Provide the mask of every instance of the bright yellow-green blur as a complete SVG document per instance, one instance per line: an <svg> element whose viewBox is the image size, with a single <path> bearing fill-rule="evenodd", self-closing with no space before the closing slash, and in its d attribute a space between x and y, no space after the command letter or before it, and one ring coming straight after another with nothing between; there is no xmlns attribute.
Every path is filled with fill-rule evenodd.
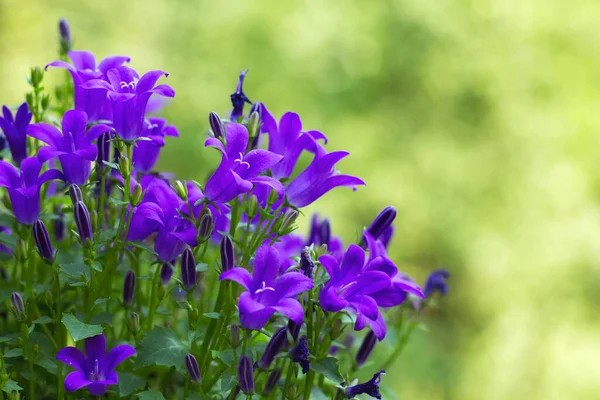
<svg viewBox="0 0 600 400"><path fill-rule="evenodd" d="M0 103L15 104L22 101L29 65L42 65L57 58L56 21L63 16L70 21L76 48L93 51L99 58L114 54L130 55L137 70L164 69L177 94L164 115L180 129L181 138L169 141L159 166L184 178L203 179L218 158L203 146L210 110L226 114L239 70L250 68L244 91L254 101L264 101L277 116L291 110L300 113L305 129L321 129L330 139L329 148L349 150L352 155L338 166L345 173L361 176L369 185L354 192L339 188L308 209L331 217L334 230L349 243L382 207L391 204L398 208L397 230L391 252L402 268L422 282L430 270L443 266L452 271L451 293L428 318L429 332L420 331L384 381L393 392L384 399L539 400L594 399L600 398L600 109L600 47L598 37L600 2L580 2L529 0L350 0L260 1L124 0L80 1L0 0ZM365 377L378 370L377 357L365 367ZM49 80L58 79L59 71L48 72Z"/></svg>

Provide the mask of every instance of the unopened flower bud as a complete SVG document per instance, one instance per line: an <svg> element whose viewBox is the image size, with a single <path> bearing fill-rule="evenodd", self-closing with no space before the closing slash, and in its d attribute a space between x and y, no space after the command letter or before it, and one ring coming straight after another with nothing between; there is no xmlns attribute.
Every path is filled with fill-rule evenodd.
<svg viewBox="0 0 600 400"><path fill-rule="evenodd" d="M183 252L181 256L181 269L182 279L183 285L185 290L189 290L193 289L196 284L196 264L194 256L192 251L190 248L186 248Z"/></svg>
<svg viewBox="0 0 600 400"><path fill-rule="evenodd" d="M242 356L239 360L237 368L238 383L242 391L247 394L251 394L254 390L254 372L252 360L247 356Z"/></svg>
<svg viewBox="0 0 600 400"><path fill-rule="evenodd" d="M40 257L49 262L52 263L54 259L54 251L51 244L49 234L45 225L42 221L38 219L34 223L32 227L32 231L33 235Z"/></svg>
<svg viewBox="0 0 600 400"><path fill-rule="evenodd" d="M188 200L188 191L187 187L182 181L178 180L175 183L175 189L180 199L187 203Z"/></svg>
<svg viewBox="0 0 600 400"><path fill-rule="evenodd" d="M3 266L0 266L0 279L2 279L4 281L8 281L9 279L8 274L6 270Z"/></svg>
<svg viewBox="0 0 600 400"><path fill-rule="evenodd" d="M281 236L290 233L297 218L299 214L297 210L290 209L285 212L281 218L281 224L279 227L278 232Z"/></svg>
<svg viewBox="0 0 600 400"><path fill-rule="evenodd" d="M340 318L337 318L334 322L332 327L331 334L331 338L335 340L336 339L340 336L342 332L343 324Z"/></svg>
<svg viewBox="0 0 600 400"><path fill-rule="evenodd" d="M201 376L199 367L198 363L196 359L193 355L188 353L185 357L185 365L188 372L191 380L197 383L201 383Z"/></svg>
<svg viewBox="0 0 600 400"><path fill-rule="evenodd" d="M13 307L17 320L21 321L25 319L26 317L24 304L22 296L17 292L13 292L11 296L12 307Z"/></svg>
<svg viewBox="0 0 600 400"><path fill-rule="evenodd" d="M280 196L279 195L276 190L272 189L269 194L269 196L267 200L268 205L272 205L276 203L279 199Z"/></svg>
<svg viewBox="0 0 600 400"><path fill-rule="evenodd" d="M434 293L439 292L440 295L446 295L448 291L448 285L447 280L450 276L450 273L445 269L439 269L432 272L429 276L424 286L423 293L428 300Z"/></svg>
<svg viewBox="0 0 600 400"><path fill-rule="evenodd" d="M139 315L135 312L132 312L130 315L130 325L132 332L137 333L140 331L140 319Z"/></svg>
<svg viewBox="0 0 600 400"><path fill-rule="evenodd" d="M234 266L235 261L234 258L234 252L233 243L230 237L224 235L220 243L220 252L222 268L223 272L231 270Z"/></svg>
<svg viewBox="0 0 600 400"><path fill-rule="evenodd" d="M122 177L125 178L129 177L131 173L130 163L127 157L122 155L119 159L118 166L119 164L119 170Z"/></svg>
<svg viewBox="0 0 600 400"><path fill-rule="evenodd" d="M111 135L108 131L100 135L97 141L98 152L97 157L97 163L101 170L103 170L107 167L103 162L110 162L110 143Z"/></svg>
<svg viewBox="0 0 600 400"><path fill-rule="evenodd" d="M291 385L288 389L288 398L290 399L294 399L296 398L296 394L297 390L296 385Z"/></svg>
<svg viewBox="0 0 600 400"><path fill-rule="evenodd" d="M223 125L221 119L217 113L212 111L209 115L209 123L214 137L218 139L224 136L224 130Z"/></svg>
<svg viewBox="0 0 600 400"><path fill-rule="evenodd" d="M20 395L18 391L16 390L14 390L10 392L9 396L9 400L20 400Z"/></svg>
<svg viewBox="0 0 600 400"><path fill-rule="evenodd" d="M240 342L240 328L237 324L232 324L230 328L231 338L231 343L233 348L237 348L239 346Z"/></svg>
<svg viewBox="0 0 600 400"><path fill-rule="evenodd" d="M371 236L376 240L382 235L387 228L391 226L396 217L397 213L395 208L391 206L385 207L373 221L366 231Z"/></svg>
<svg viewBox="0 0 600 400"><path fill-rule="evenodd" d="M328 219L324 219L321 224L319 232L319 238L320 244L330 245L329 244L329 243L331 239L331 228L330 223Z"/></svg>
<svg viewBox="0 0 600 400"><path fill-rule="evenodd" d="M279 368L275 368L269 375L266 382L263 390L263 394L264 396L268 396L273 390L277 384L281 376L281 369Z"/></svg>
<svg viewBox="0 0 600 400"><path fill-rule="evenodd" d="M57 218L53 221L53 227L54 235L56 239L58 242L62 242L64 240L65 230L65 217L63 213L59 210L56 211Z"/></svg>
<svg viewBox="0 0 600 400"><path fill-rule="evenodd" d="M137 207L141 202L144 194L143 191L142 186L138 183L135 184L133 191L131 195L130 202L130 203L132 207Z"/></svg>
<svg viewBox="0 0 600 400"><path fill-rule="evenodd" d="M369 356L373 350L377 342L377 338L371 329L365 337L357 353L356 358L357 367L361 367L367 360Z"/></svg>
<svg viewBox="0 0 600 400"><path fill-rule="evenodd" d="M133 270L129 270L125 277L123 289L123 302L126 307L132 306L135 290L136 279L136 275Z"/></svg>
<svg viewBox="0 0 600 400"><path fill-rule="evenodd" d="M161 280L163 285L167 285L170 281L174 271L174 268L168 263L164 263L161 268Z"/></svg>
<svg viewBox="0 0 600 400"><path fill-rule="evenodd" d="M251 196L250 194L246 207L246 213L249 219L253 218L257 215L258 211L258 201L257 197L253 194Z"/></svg>
<svg viewBox="0 0 600 400"><path fill-rule="evenodd" d="M287 343L287 327L282 327L272 336L263 353L258 363L259 368L266 370L272 363L275 357L283 348Z"/></svg>
<svg viewBox="0 0 600 400"><path fill-rule="evenodd" d="M79 201L75 204L74 211L74 215L76 224L81 241L84 245L92 239L92 229L90 215L86 206L83 201Z"/></svg>
<svg viewBox="0 0 600 400"><path fill-rule="evenodd" d="M206 211L202 214L198 230L198 241L201 242L208 240L214 228L212 212L206 208Z"/></svg>
<svg viewBox="0 0 600 400"><path fill-rule="evenodd" d="M50 102L50 97L49 95L46 95L42 96L40 103L42 110L47 110Z"/></svg>
<svg viewBox="0 0 600 400"><path fill-rule="evenodd" d="M72 46L72 42L70 28L68 23L65 18L60 18L58 28L59 28L60 44L61 54L67 54L71 50Z"/></svg>
<svg viewBox="0 0 600 400"><path fill-rule="evenodd" d="M247 123L247 127L250 139L255 137L259 134L258 129L260 125L260 117L259 113L255 111L256 112L252 112L249 118Z"/></svg>
<svg viewBox="0 0 600 400"><path fill-rule="evenodd" d="M31 69L30 78L31 82L34 87L39 87L43 79L44 71L38 67L34 67L32 68Z"/></svg>
<svg viewBox="0 0 600 400"><path fill-rule="evenodd" d="M69 195L74 206L77 202L83 201L83 198L81 190L79 186L75 184L71 184L68 189Z"/></svg>

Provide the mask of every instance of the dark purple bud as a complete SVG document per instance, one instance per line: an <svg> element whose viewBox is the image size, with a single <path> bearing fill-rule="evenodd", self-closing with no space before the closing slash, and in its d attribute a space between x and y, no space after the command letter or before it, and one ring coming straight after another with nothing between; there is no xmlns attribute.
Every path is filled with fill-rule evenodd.
<svg viewBox="0 0 600 400"><path fill-rule="evenodd" d="M432 272L429 276L424 286L423 292L425 296L428 300L435 292L439 292L441 296L442 295L446 295L448 291L448 285L447 280L450 276L449 272L445 269L439 269Z"/></svg>
<svg viewBox="0 0 600 400"><path fill-rule="evenodd" d="M379 385L381 381L381 375L385 375L385 370L381 370L381 371L375 374L372 379L364 383L353 386L346 388L346 396L349 398L353 398L360 394L366 394L374 398L381 400L382 396L379 390Z"/></svg>
<svg viewBox="0 0 600 400"><path fill-rule="evenodd" d="M386 249L387 249L392 238L394 232L394 228L391 224L381 235L379 239L382 243Z"/></svg>
<svg viewBox="0 0 600 400"><path fill-rule="evenodd" d="M185 365L188 372L191 380L197 383L201 383L201 376L199 366L197 361L195 357L191 354L187 354L185 357Z"/></svg>
<svg viewBox="0 0 600 400"><path fill-rule="evenodd" d="M69 195L74 206L77 202L83 201L83 198L81 190L79 186L75 184L71 184L68 189Z"/></svg>
<svg viewBox="0 0 600 400"><path fill-rule="evenodd" d="M196 264L193 252L190 248L186 248L183 252L181 256L181 263L180 261L182 278L183 285L185 290L189 290L193 289L196 284Z"/></svg>
<svg viewBox="0 0 600 400"><path fill-rule="evenodd" d="M230 98L232 103L233 109L231 113L231 121L237 121L244 113L244 107L245 103L252 104L252 103L246 96L243 91L243 82L248 70L241 71L235 93L231 94Z"/></svg>
<svg viewBox="0 0 600 400"><path fill-rule="evenodd" d="M132 306L135 291L136 275L133 270L129 270L125 277L123 289L123 302L126 307Z"/></svg>
<svg viewBox="0 0 600 400"><path fill-rule="evenodd" d="M240 341L240 328L238 325L234 324L230 326L231 339L232 347L235 348L239 347Z"/></svg>
<svg viewBox="0 0 600 400"><path fill-rule="evenodd" d="M251 394L254 390L254 369L252 360L246 356L241 356L237 368L238 382L240 387L243 392L247 394Z"/></svg>
<svg viewBox="0 0 600 400"><path fill-rule="evenodd" d="M200 242L207 241L210 236L214 228L213 221L213 216L210 210L207 209L203 214L200 221L198 232L198 237Z"/></svg>
<svg viewBox="0 0 600 400"><path fill-rule="evenodd" d="M268 396L273 390L277 384L281 376L281 369L279 368L275 368L269 375L266 382L263 390L263 394L264 396Z"/></svg>
<svg viewBox="0 0 600 400"><path fill-rule="evenodd" d="M13 292L11 296L12 307L13 307L17 320L21 321L25 319L26 315L25 314L25 309L23 299L21 295L17 292Z"/></svg>
<svg viewBox="0 0 600 400"><path fill-rule="evenodd" d="M56 213L57 217L53 222L53 225L54 235L56 239L58 242L62 242L64 240L65 230L65 217L63 213L59 210L58 209Z"/></svg>
<svg viewBox="0 0 600 400"><path fill-rule="evenodd" d="M59 31L61 47L61 51L65 54L72 48L72 43L70 29L69 25L66 19L62 18L59 21Z"/></svg>
<svg viewBox="0 0 600 400"><path fill-rule="evenodd" d="M306 336L302 336L297 346L290 350L289 354L293 362L299 363L302 369L303 374L306 374L309 370L310 366L309 359L309 350L307 341Z"/></svg>
<svg viewBox="0 0 600 400"><path fill-rule="evenodd" d="M54 258L54 253L47 229L44 223L40 220L36 220L32 227L32 231L35 242L39 253L41 257L49 262L52 262Z"/></svg>
<svg viewBox="0 0 600 400"><path fill-rule="evenodd" d="M319 237L320 245L329 245L329 244L331 237L331 230L330 223L328 219L324 219L322 223L321 224L319 232Z"/></svg>
<svg viewBox="0 0 600 400"><path fill-rule="evenodd" d="M397 213L395 208L391 206L385 207L373 221L369 227L366 231L376 240L380 238L380 237L384 232L387 229L391 226L396 217Z"/></svg>
<svg viewBox="0 0 600 400"><path fill-rule="evenodd" d="M215 138L219 138L224 137L224 130L223 125L221 119L217 113L212 111L209 115L209 122L210 126Z"/></svg>
<svg viewBox="0 0 600 400"><path fill-rule="evenodd" d="M293 320L289 319L287 327L290 334L294 341L294 342L298 340L299 335L301 328L301 324L296 324Z"/></svg>
<svg viewBox="0 0 600 400"><path fill-rule="evenodd" d="M87 241L92 239L92 229L91 224L90 215L86 206L83 201L79 201L75 204L74 211L74 215L76 224L81 241L85 245Z"/></svg>
<svg viewBox="0 0 600 400"><path fill-rule="evenodd" d="M315 212L312 217L311 222L308 241L307 240L307 245L310 246L311 244L320 245L319 240L320 242L320 227L321 227L318 216Z"/></svg>
<svg viewBox="0 0 600 400"><path fill-rule="evenodd" d="M280 353L283 348L287 343L287 327L282 327L272 336L263 353L258 363L258 367L262 369L267 370L274 360L275 356Z"/></svg>
<svg viewBox="0 0 600 400"><path fill-rule="evenodd" d="M235 262L234 257L234 252L233 243L230 237L224 235L220 243L220 250L222 269L223 272L231 270L234 266Z"/></svg>
<svg viewBox="0 0 600 400"><path fill-rule="evenodd" d="M311 279L313 278L313 272L315 267L314 263L311 259L310 254L310 250L307 246L301 251L300 264L300 269L304 275Z"/></svg>
<svg viewBox="0 0 600 400"><path fill-rule="evenodd" d="M167 285L170 281L173 274L174 269L169 263L165 263L162 265L161 272L161 280L163 285Z"/></svg>
<svg viewBox="0 0 600 400"><path fill-rule="evenodd" d="M97 143L98 150L97 157L97 163L99 167L103 170L107 167L103 162L110 162L110 142L111 136L110 132L105 132L98 138Z"/></svg>
<svg viewBox="0 0 600 400"><path fill-rule="evenodd" d="M377 342L377 339L373 331L369 331L365 337L360 347L356 356L356 362L358 367L364 365L375 346Z"/></svg>

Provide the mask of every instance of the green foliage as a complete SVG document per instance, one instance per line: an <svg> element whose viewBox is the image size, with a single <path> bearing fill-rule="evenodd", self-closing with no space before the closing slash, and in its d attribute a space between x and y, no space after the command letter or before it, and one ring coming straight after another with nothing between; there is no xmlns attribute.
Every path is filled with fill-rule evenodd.
<svg viewBox="0 0 600 400"><path fill-rule="evenodd" d="M156 327L149 332L141 342L138 351L138 355L136 361L136 367L141 367L153 365L166 366L181 368L183 367L185 355L189 352L189 348L182 342L178 338L173 331L163 327Z"/></svg>
<svg viewBox="0 0 600 400"><path fill-rule="evenodd" d="M72 337L75 342L91 337L99 335L102 333L102 327L99 325L92 325L83 323L72 314L68 313L64 313L61 321L68 330Z"/></svg>

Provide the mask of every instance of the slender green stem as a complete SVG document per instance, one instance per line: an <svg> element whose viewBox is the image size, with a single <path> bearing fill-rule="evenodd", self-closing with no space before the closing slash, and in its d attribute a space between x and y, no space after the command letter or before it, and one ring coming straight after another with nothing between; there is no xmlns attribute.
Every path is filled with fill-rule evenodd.
<svg viewBox="0 0 600 400"><path fill-rule="evenodd" d="M418 324L416 320L412 320L409 325L406 331L398 341L394 350L390 356L386 360L382 365L381 369L388 369L397 358L402 352L406 346L414 330Z"/></svg>
<svg viewBox="0 0 600 400"><path fill-rule="evenodd" d="M98 166L101 182L101 190L99 203L99 207L97 217L97 226L99 230L104 226L105 218L105 210L106 188L106 175L104 169L106 168L103 166Z"/></svg>
<svg viewBox="0 0 600 400"><path fill-rule="evenodd" d="M155 313L157 306L156 302L157 294L156 292L160 284L160 279L161 265L157 265L157 266L152 282L149 311L149 314L146 322L146 326L147 330L151 330L153 326L153 321Z"/></svg>
<svg viewBox="0 0 600 400"><path fill-rule="evenodd" d="M53 266L55 273L55 294L56 310L54 322L55 326L55 330L56 342L53 343L58 347L62 347L63 339L63 331L61 326L62 306L61 292L59 275L58 270ZM65 395L64 391L63 378L63 367L62 363L58 363L57 368L57 397L59 400L63 400Z"/></svg>
<svg viewBox="0 0 600 400"><path fill-rule="evenodd" d="M287 369L286 378L284 382L284 384L281 395L281 400L285 400L285 397L287 393L289 386L290 382L291 383L294 367L293 363L290 359L286 359L284 366L284 371L286 367Z"/></svg>
<svg viewBox="0 0 600 400"><path fill-rule="evenodd" d="M202 358L202 361L200 365L203 372L207 371L207 365L212 356L208 353L209 344L213 338L216 327L218 321L215 319L211 319L203 340L200 351L200 354ZM222 307L224 292L225 287L224 282L220 282L219 289L216 302L214 308L213 312L220 312Z"/></svg>

